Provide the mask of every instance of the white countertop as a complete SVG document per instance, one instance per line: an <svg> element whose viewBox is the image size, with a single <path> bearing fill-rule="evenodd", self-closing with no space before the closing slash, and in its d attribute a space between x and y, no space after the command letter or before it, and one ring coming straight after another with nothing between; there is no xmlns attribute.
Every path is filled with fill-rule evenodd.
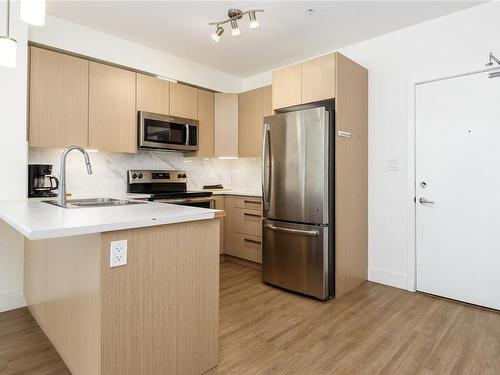
<svg viewBox="0 0 500 375"><path fill-rule="evenodd" d="M25 200L0 201L0 218L29 239L34 240L53 238L103 232L184 222L213 219L216 211L208 209L187 206L148 202L143 204L139 204L120 206L66 209L48 204L36 199Z"/></svg>

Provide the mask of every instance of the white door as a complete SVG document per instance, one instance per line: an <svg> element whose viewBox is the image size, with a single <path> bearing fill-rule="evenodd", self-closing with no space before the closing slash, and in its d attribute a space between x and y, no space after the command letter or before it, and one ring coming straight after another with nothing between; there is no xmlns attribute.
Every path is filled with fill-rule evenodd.
<svg viewBox="0 0 500 375"><path fill-rule="evenodd" d="M488 78L487 72L467 76L418 85L416 109L416 237L417 259L417 290L500 310L500 78ZM424 200L435 202L427 204Z"/></svg>

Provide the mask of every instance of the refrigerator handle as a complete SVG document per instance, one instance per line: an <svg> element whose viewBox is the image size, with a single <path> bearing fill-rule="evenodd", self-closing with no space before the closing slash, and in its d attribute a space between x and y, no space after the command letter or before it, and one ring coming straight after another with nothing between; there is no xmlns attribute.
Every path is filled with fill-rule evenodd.
<svg viewBox="0 0 500 375"><path fill-rule="evenodd" d="M303 230L288 228L284 228L275 226L271 224L266 224L265 227L266 228L273 231L283 232L293 234L309 236L319 236L320 232L317 230Z"/></svg>
<svg viewBox="0 0 500 375"><path fill-rule="evenodd" d="M270 128L268 123L264 123L264 129L262 151L262 162L261 175L262 183L263 201L264 211L269 210L270 206L269 198L270 182L271 167L270 152L269 150L270 146ZM267 176L266 173L266 156L268 161L267 170Z"/></svg>

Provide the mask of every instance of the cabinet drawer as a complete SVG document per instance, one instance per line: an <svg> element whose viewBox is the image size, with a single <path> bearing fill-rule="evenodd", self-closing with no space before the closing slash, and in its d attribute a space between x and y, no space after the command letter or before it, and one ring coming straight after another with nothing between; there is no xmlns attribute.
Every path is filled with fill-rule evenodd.
<svg viewBox="0 0 500 375"><path fill-rule="evenodd" d="M258 263L262 263L262 247L261 238L254 236L240 233L236 233L236 248L234 252L234 256L254 262Z"/></svg>
<svg viewBox="0 0 500 375"><path fill-rule="evenodd" d="M247 210L238 208L234 211L236 211L235 224L235 231L239 233L262 237L262 220L261 211L251 210Z"/></svg>
<svg viewBox="0 0 500 375"><path fill-rule="evenodd" d="M261 211L262 209L262 200L261 198L251 197L235 197L235 207L250 210L254 210Z"/></svg>

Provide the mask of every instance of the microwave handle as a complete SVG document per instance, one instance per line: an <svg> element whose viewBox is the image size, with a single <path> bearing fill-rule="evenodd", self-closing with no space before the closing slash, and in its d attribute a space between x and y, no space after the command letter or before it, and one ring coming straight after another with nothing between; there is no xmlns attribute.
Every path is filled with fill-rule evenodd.
<svg viewBox="0 0 500 375"><path fill-rule="evenodd" d="M186 136L185 145L188 146L189 146L189 131L190 127L189 124L185 124L186 130Z"/></svg>

